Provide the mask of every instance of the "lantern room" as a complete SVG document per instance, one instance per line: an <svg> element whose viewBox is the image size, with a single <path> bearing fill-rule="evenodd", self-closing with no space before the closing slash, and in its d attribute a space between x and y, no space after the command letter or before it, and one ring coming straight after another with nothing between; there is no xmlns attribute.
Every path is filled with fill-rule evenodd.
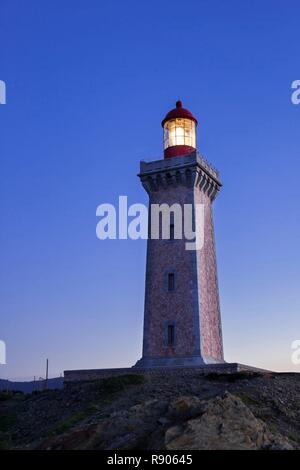
<svg viewBox="0 0 300 470"><path fill-rule="evenodd" d="M164 130L164 157L167 158L188 154L192 152L196 149L196 131L197 121L190 111L182 107L182 101L176 101L176 107L169 112L167 114L162 122L162 126Z"/></svg>

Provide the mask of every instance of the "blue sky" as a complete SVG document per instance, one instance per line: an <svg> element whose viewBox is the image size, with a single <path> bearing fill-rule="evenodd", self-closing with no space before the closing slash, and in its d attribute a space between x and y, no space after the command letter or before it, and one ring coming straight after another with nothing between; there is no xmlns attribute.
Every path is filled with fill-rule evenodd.
<svg viewBox="0 0 300 470"><path fill-rule="evenodd" d="M51 375L57 375L65 369L129 366L141 356L146 241L101 241L96 238L96 207L103 202L115 203L120 195L128 195L129 203L148 201L136 175L140 161L162 158L162 118L179 98L198 118L198 150L221 171L223 188L215 204L215 222L225 355L227 361L237 361L278 370L300 370L291 360L291 341L300 338L300 300L299 289L300 267L299 236L300 106L291 104L291 82L300 78L299 36L300 6L297 0L211 1L125 1L101 2L94 0L32 1L1 0L0 9L0 77L7 85L7 105L0 105L0 275L1 321L0 338L7 343L7 365L0 367L0 376L11 378L43 375L45 359L49 358Z"/></svg>

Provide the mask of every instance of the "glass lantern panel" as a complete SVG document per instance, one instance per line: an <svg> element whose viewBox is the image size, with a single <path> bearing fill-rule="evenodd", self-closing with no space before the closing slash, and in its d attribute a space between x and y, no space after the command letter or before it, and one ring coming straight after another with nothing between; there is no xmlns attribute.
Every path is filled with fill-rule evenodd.
<svg viewBox="0 0 300 470"><path fill-rule="evenodd" d="M168 146L169 136L169 132L167 127L165 125L164 130L164 148L165 150Z"/></svg>
<svg viewBox="0 0 300 470"><path fill-rule="evenodd" d="M166 122L164 129L164 149L172 146L181 145L185 145L190 146L196 148L196 137L195 135L196 131L195 124L192 120L183 118L177 118Z"/></svg>
<svg viewBox="0 0 300 470"><path fill-rule="evenodd" d="M184 145L184 124L183 120L179 119L177 119L176 122L176 132L175 130L176 138L176 145Z"/></svg>
<svg viewBox="0 0 300 470"><path fill-rule="evenodd" d="M196 148L196 127L195 122L191 121L191 146L194 148Z"/></svg>
<svg viewBox="0 0 300 470"><path fill-rule="evenodd" d="M192 146L192 141L191 137L185 137L184 142L185 140L185 145L190 146Z"/></svg>
<svg viewBox="0 0 300 470"><path fill-rule="evenodd" d="M169 131L169 138L168 147L177 145L176 144L176 125L175 120L172 120L167 123Z"/></svg>

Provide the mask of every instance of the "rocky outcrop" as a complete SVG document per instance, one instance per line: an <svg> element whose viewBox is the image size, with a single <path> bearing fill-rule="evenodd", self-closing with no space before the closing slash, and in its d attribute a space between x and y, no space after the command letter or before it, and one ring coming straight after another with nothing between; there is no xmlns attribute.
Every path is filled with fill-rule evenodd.
<svg viewBox="0 0 300 470"><path fill-rule="evenodd" d="M218 397L210 401L206 405L202 403L203 413L199 416L184 423L170 427L166 432L165 437L165 445L167 450L174 450L231 449L239 450L248 449L293 449L293 446L281 436L276 436L269 432L265 424L254 416L247 406L236 396L227 393L222 397ZM180 408L184 408L190 404L192 410L195 405L195 398L190 398L189 401L182 399ZM180 401L176 400L177 406ZM202 409L200 403L198 408Z"/></svg>
<svg viewBox="0 0 300 470"><path fill-rule="evenodd" d="M134 374L75 384L58 391L44 391L28 395L18 393L5 396L0 402L0 448L21 449L56 449L163 450L224 449L300 449L300 374L213 374L205 375L198 373L187 375L179 369L175 374L166 376L165 372L149 378Z"/></svg>
<svg viewBox="0 0 300 470"><path fill-rule="evenodd" d="M179 397L169 403L155 399L133 406L129 410L116 412L97 425L93 424L79 427L64 435L44 441L39 448L46 449L89 449L126 450L144 448L176 450L224 450L228 449L241 450L278 449L289 450L295 448L288 440L278 434L271 433L264 422L256 418L247 406L237 397L227 392L221 397L217 397L208 401L203 401L195 396L185 396Z"/></svg>
<svg viewBox="0 0 300 470"><path fill-rule="evenodd" d="M57 450L66 449L78 449L127 450L146 447L149 437L155 434L156 429L162 425L159 422L161 418L166 412L169 404L163 400L154 399L132 406L127 410L117 411L113 412L109 417L101 420L97 425L93 424L78 427L63 435L48 439L40 444L39 449L53 449ZM98 421L96 416L93 421ZM168 420L165 421L170 424Z"/></svg>

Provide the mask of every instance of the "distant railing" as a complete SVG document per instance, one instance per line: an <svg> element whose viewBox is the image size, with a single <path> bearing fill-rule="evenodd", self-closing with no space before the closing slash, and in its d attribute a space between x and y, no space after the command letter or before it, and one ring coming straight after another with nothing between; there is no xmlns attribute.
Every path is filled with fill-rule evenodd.
<svg viewBox="0 0 300 470"><path fill-rule="evenodd" d="M201 162L201 163L206 169L215 174L216 177L219 178L219 172L208 160L204 158L202 154L200 154L197 150L197 155Z"/></svg>

